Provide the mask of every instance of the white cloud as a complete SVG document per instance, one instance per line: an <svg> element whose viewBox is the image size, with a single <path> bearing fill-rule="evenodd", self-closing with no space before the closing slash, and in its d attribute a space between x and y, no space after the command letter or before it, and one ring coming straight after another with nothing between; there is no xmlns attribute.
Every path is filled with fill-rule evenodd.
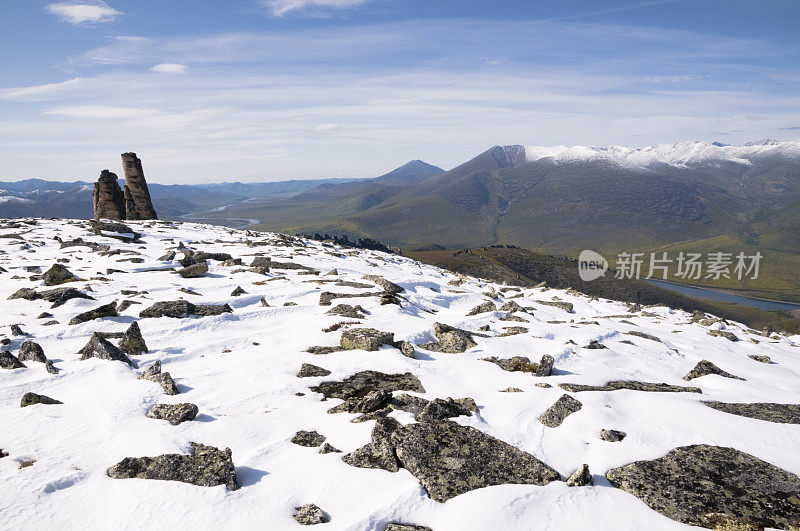
<svg viewBox="0 0 800 531"><path fill-rule="evenodd" d="M314 127L311 131L318 133L329 132L337 130L342 126L337 123L324 123L326 124L321 124Z"/></svg>
<svg viewBox="0 0 800 531"><path fill-rule="evenodd" d="M366 3L372 0L267 0L265 3L272 11L275 16L282 16L291 11L303 10L309 8L318 7L340 9L354 7Z"/></svg>
<svg viewBox="0 0 800 531"><path fill-rule="evenodd" d="M50 4L45 7L47 11L59 17L63 21L74 25L78 25L88 23L111 22L123 13L112 8L105 2L101 0L85 0L83 1L63 2Z"/></svg>
<svg viewBox="0 0 800 531"><path fill-rule="evenodd" d="M0 99L5 100L22 100L33 101L57 98L69 89L77 87L81 83L81 78L77 77L66 81L33 86L12 88L4 89L0 89Z"/></svg>
<svg viewBox="0 0 800 531"><path fill-rule="evenodd" d="M45 110L43 114L66 117L77 118L104 119L118 119L137 118L145 116L152 116L158 114L157 110L142 108L116 106L94 105L80 105L76 106L66 106Z"/></svg>
<svg viewBox="0 0 800 531"><path fill-rule="evenodd" d="M185 65L176 63L162 63L154 66L149 70L156 73L177 74L181 74L186 72L189 66Z"/></svg>

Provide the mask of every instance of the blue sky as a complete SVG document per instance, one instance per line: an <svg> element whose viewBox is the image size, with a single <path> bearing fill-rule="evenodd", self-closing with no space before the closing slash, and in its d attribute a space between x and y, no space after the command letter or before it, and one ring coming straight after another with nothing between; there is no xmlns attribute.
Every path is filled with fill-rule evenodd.
<svg viewBox="0 0 800 531"><path fill-rule="evenodd" d="M800 133L800 0L586 1L247 0L139 1L106 0L0 0L0 180L26 179L95 180L102 168L120 171L119 152L137 151L150 181L172 183L376 176L416 157L447 169L496 144L557 145L647 145L691 139L737 143L764 138L797 139Z"/></svg>

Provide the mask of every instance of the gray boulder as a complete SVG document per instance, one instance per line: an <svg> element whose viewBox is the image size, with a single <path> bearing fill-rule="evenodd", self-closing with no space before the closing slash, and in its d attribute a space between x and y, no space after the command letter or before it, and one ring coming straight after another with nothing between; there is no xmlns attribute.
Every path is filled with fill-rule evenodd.
<svg viewBox="0 0 800 531"><path fill-rule="evenodd" d="M397 523L389 523L383 531L434 531L430 528L425 526L420 525Z"/></svg>
<svg viewBox="0 0 800 531"><path fill-rule="evenodd" d="M18 356L20 361L32 361L46 363L47 359L41 346L37 343L28 340L23 342L20 347Z"/></svg>
<svg viewBox="0 0 800 531"><path fill-rule="evenodd" d="M310 388L314 392L322 393L326 398L338 398L344 400L363 397L371 391L393 391L402 390L422 393L426 392L418 378L409 372L402 374L387 374L376 371L361 371L341 381L327 381Z"/></svg>
<svg viewBox="0 0 800 531"><path fill-rule="evenodd" d="M359 305L353 306L346 304L338 304L325 313L329 315L337 315L349 318L358 319L364 318L369 312Z"/></svg>
<svg viewBox="0 0 800 531"><path fill-rule="evenodd" d="M204 316L219 315L223 313L233 313L229 305L196 305L180 298L179 300L158 302L140 312L138 317L145 318L156 318L160 317L183 318L191 316Z"/></svg>
<svg viewBox="0 0 800 531"><path fill-rule="evenodd" d="M132 361L127 357L125 353L111 343L100 334L96 332L92 334L89 343L78 352L81 356L81 360L85 360L93 357L106 360L121 361L129 365L133 366Z"/></svg>
<svg viewBox="0 0 800 531"><path fill-rule="evenodd" d="M132 322L131 324L124 334L119 344L120 349L127 354L132 356L144 354L148 352L148 348L144 340L139 326L137 322Z"/></svg>
<svg viewBox="0 0 800 531"><path fill-rule="evenodd" d="M80 279L66 268L63 264L56 263L51 266L51 268L43 274L42 278L46 286L54 286L70 282L79 281Z"/></svg>
<svg viewBox="0 0 800 531"><path fill-rule="evenodd" d="M639 498L652 509L669 518L685 524L706 527L715 527L720 517L731 523L747 521L765 527L787 529L800 523L800 477L734 448L705 445L693 445L675 448L665 456L654 460L637 462L607 471L606 477L611 484Z"/></svg>
<svg viewBox="0 0 800 531"><path fill-rule="evenodd" d="M230 490L235 490L239 488L236 478L231 450L227 448L223 450L214 447L192 442L192 448L190 454L186 455L178 454L166 454L154 457L126 458L107 470L108 476L116 479L133 478L178 481L205 487L224 485Z"/></svg>
<svg viewBox="0 0 800 531"><path fill-rule="evenodd" d="M331 374L331 371L315 365L306 363L303 363L300 369L296 376L301 378L308 377L327 376Z"/></svg>
<svg viewBox="0 0 800 531"><path fill-rule="evenodd" d="M70 320L68 324L73 325L80 324L92 320L107 317L113 317L118 316L117 305L116 301L111 303L106 304L94 309L77 315Z"/></svg>
<svg viewBox="0 0 800 531"><path fill-rule="evenodd" d="M394 345L394 333L380 331L372 328L355 328L343 332L340 341L340 347L344 350L356 350L377 351L383 345Z"/></svg>
<svg viewBox="0 0 800 531"><path fill-rule="evenodd" d="M582 406L582 403L567 394L563 394L549 409L539 416L539 421L547 427L554 428L560 425L566 417L580 410Z"/></svg>
<svg viewBox="0 0 800 531"><path fill-rule="evenodd" d="M396 473L400 469L391 439L391 434L401 426L395 419L388 417L382 417L377 419L376 423L372 430L370 443L350 453L344 455L341 460L354 467L381 469Z"/></svg>
<svg viewBox="0 0 800 531"><path fill-rule="evenodd" d="M482 313L493 312L497 310L496 304L491 301L486 301L471 309L466 315L471 316L477 315Z"/></svg>
<svg viewBox="0 0 800 531"><path fill-rule="evenodd" d="M326 437L314 431L307 431L301 430L296 433L291 442L298 445L308 447L319 447L325 441Z"/></svg>
<svg viewBox="0 0 800 531"><path fill-rule="evenodd" d="M296 512L294 518L300 525L313 525L325 523L330 521L330 519L323 510L314 504L307 504L300 507L295 507Z"/></svg>
<svg viewBox="0 0 800 531"><path fill-rule="evenodd" d="M183 422L190 421L195 419L199 411L198 407L194 404L190 403L180 403L178 404L156 404L147 412L147 417L155 419L166 420L173 425L177 425Z"/></svg>
<svg viewBox="0 0 800 531"><path fill-rule="evenodd" d="M745 379L724 371L713 363L704 359L697 363L693 369L682 378L687 381L707 375L712 374L721 376L727 378L735 379L744 381Z"/></svg>
<svg viewBox="0 0 800 531"><path fill-rule="evenodd" d="M627 435L627 433L620 431L616 430L612 430L602 429L600 432L600 438L605 441L610 442L618 442L623 440Z"/></svg>
<svg viewBox="0 0 800 531"><path fill-rule="evenodd" d="M800 424L800 404L762 403L728 403L712 401L703 401L705 405L714 409L727 413L746 417L770 422L792 424Z"/></svg>
<svg viewBox="0 0 800 531"><path fill-rule="evenodd" d="M27 367L23 363L9 352L7 351L0 351L0 368L6 369L8 370Z"/></svg>
<svg viewBox="0 0 800 531"><path fill-rule="evenodd" d="M599 391L633 390L647 392L683 392L702 393L702 390L696 387L685 387L672 385L664 383L657 383L633 381L611 381L603 386L597 386L577 384L565 383L558 384L559 387L570 392Z"/></svg>
<svg viewBox="0 0 800 531"><path fill-rule="evenodd" d="M44 395L40 395L32 392L28 392L23 395L21 402L20 407L26 407L31 405L40 404L50 405L63 404L63 402L53 399Z"/></svg>
<svg viewBox="0 0 800 531"><path fill-rule="evenodd" d="M174 381L169 372L162 372L161 367L161 361L157 360L154 364L147 368L138 378L158 383L160 385L166 394L171 396L179 394L179 391Z"/></svg>
<svg viewBox="0 0 800 531"><path fill-rule="evenodd" d="M582 464L574 473L570 475L566 482L568 486L572 487L579 486L585 486L593 484L593 477L590 472L589 468L587 464Z"/></svg>
<svg viewBox="0 0 800 531"><path fill-rule="evenodd" d="M551 375L554 367L554 360L553 356L545 354L542 357L535 372L535 376L542 377L546 377Z"/></svg>
<svg viewBox="0 0 800 531"><path fill-rule="evenodd" d="M183 278L196 278L201 277L207 273L209 269L206 262L199 262L190 265L178 271L179 275Z"/></svg>
<svg viewBox="0 0 800 531"><path fill-rule="evenodd" d="M423 348L437 352L450 353L459 353L463 352L478 345L473 339L473 334L464 330L453 327L438 322L434 324L434 335L438 338L436 342L419 345Z"/></svg>
<svg viewBox="0 0 800 531"><path fill-rule="evenodd" d="M376 275L367 274L362 277L364 279L374 283L384 289L384 293L388 295L393 296L398 294L404 291L404 289L395 283L391 282L380 276Z"/></svg>
<svg viewBox="0 0 800 531"><path fill-rule="evenodd" d="M537 303L549 306L560 308L569 313L574 313L573 304L568 302L560 301L554 301L536 300Z"/></svg>

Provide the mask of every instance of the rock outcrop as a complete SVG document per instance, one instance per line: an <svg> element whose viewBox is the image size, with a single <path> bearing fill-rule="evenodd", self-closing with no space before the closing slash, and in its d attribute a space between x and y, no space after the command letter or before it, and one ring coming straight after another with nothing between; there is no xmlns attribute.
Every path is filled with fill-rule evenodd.
<svg viewBox="0 0 800 531"><path fill-rule="evenodd" d="M126 219L125 198L123 193L118 183L118 176L108 170L103 170L98 181L94 186L93 197L93 203L94 217L97 219L102 219L122 220Z"/></svg>
<svg viewBox="0 0 800 531"><path fill-rule="evenodd" d="M156 213L153 207L151 199L140 160L135 153L129 152L121 155L126 184L124 192L126 219L133 220L138 220L157 219Z"/></svg>
<svg viewBox="0 0 800 531"><path fill-rule="evenodd" d="M770 422L792 424L800 424L800 404L762 403L728 403L713 401L703 401L705 405L720 411L731 414Z"/></svg>

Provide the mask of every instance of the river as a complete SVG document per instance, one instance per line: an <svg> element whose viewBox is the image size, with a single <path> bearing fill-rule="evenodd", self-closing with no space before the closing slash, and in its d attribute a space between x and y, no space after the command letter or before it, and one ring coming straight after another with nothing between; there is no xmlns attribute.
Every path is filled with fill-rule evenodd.
<svg viewBox="0 0 800 531"><path fill-rule="evenodd" d="M800 304L766 300L723 292L709 289L682 285L653 279L649 279L647 282L672 291L688 296L698 298L738 304L750 306L769 311L784 311L789 312L800 310Z"/></svg>

